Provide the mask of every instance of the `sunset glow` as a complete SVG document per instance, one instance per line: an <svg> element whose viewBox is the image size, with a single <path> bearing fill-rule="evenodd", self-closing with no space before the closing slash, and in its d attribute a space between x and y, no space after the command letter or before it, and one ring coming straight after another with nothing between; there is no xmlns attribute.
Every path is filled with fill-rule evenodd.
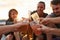
<svg viewBox="0 0 60 40"><path fill-rule="evenodd" d="M28 15L29 11L31 11L36 10L37 4L39 1L44 1L46 4L46 8L45 12L49 14L52 12L50 6L50 1L52 0L0 0L0 19L8 19L8 14L9 10L13 8L17 10L19 14L18 15L19 20L21 17L25 17L28 18L30 16ZM48 10L49 10L49 11L48 12Z"/></svg>

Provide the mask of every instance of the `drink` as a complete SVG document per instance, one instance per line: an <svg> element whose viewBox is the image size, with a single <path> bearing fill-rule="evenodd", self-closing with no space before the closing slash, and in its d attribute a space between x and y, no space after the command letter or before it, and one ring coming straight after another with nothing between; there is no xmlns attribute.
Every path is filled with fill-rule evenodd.
<svg viewBox="0 0 60 40"><path fill-rule="evenodd" d="M37 30L37 28L40 28L40 26L34 22L31 22L30 25L32 29L35 34L36 36L37 34L37 36L41 34L42 31L41 30Z"/></svg>
<svg viewBox="0 0 60 40"><path fill-rule="evenodd" d="M38 21L39 17L37 13L32 14L31 16L36 23L39 24L39 19Z"/></svg>

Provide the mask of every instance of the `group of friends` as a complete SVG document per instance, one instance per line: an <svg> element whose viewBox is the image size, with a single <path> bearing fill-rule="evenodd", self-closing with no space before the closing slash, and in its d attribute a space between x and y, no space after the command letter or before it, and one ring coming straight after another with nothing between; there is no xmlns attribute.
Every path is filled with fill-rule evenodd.
<svg viewBox="0 0 60 40"><path fill-rule="evenodd" d="M20 36L17 36L21 30L21 26L22 27L24 28L28 26L31 27L31 28L33 32L33 39L31 40L60 40L60 28L59 30L60 26L60 0L52 0L50 6L51 4L51 6L53 13L49 14L49 15L46 13L44 13L45 7L45 2L41 1L37 4L37 10L32 12L32 14L31 15L36 12L38 13L36 14L38 14L40 18L38 20L40 21L39 24L34 23L32 18L30 19L25 19L24 17L24 20L30 21L28 22L20 21L18 22L16 18L17 18L18 14L18 11L15 9L11 9L9 12L9 16L8 14L9 18L6 22L6 25L2 26L0 26L0 35L5 34L6 38L6 40L23 40L18 37ZM48 11L49 11L49 10L48 9ZM31 21L31 19L32 19L32 20ZM12 24L12 25L11 26L11 24Z"/></svg>

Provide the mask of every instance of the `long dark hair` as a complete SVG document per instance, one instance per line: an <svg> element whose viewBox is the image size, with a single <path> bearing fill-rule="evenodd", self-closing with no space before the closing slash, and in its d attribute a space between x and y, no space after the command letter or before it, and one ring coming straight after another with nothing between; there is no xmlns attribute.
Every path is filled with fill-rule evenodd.
<svg viewBox="0 0 60 40"><path fill-rule="evenodd" d="M9 12L8 17L9 15L9 19L7 20L13 21L13 19L11 17L11 12L13 11L17 12L15 13L18 14L18 11L15 9L11 9Z"/></svg>

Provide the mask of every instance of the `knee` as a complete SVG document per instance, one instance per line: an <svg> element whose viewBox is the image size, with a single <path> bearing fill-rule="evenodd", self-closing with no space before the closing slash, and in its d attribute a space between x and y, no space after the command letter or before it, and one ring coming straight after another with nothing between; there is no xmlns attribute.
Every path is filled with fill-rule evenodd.
<svg viewBox="0 0 60 40"><path fill-rule="evenodd" d="M10 34L6 36L6 40L12 40L13 36Z"/></svg>

